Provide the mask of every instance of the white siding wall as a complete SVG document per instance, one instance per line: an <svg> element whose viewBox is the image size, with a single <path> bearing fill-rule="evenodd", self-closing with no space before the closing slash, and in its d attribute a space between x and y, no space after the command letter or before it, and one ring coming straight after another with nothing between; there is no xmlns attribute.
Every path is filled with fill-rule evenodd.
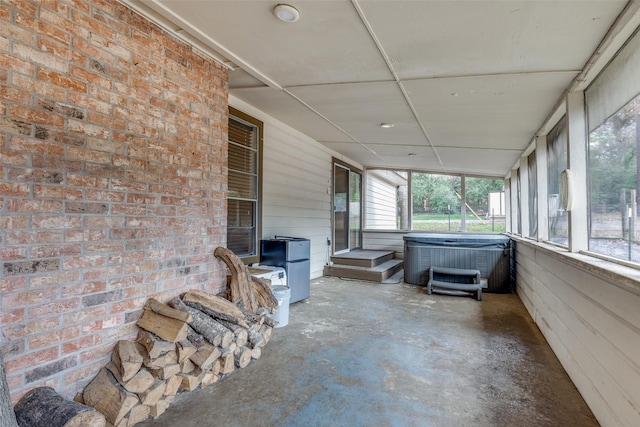
<svg viewBox="0 0 640 427"><path fill-rule="evenodd" d="M517 241L516 246L516 256L517 288L519 296L602 426L640 426L640 288L638 271L620 267L616 273L595 267L593 258L575 254L560 255L556 251L525 241Z"/></svg>
<svg viewBox="0 0 640 427"><path fill-rule="evenodd" d="M363 167L326 148L319 143L232 96L229 100L230 105L264 122L262 233L262 239L272 238L276 235L299 237L310 239L311 245L311 278L322 276L323 267L327 260L327 238L331 236L331 208L332 157L338 158L359 168Z"/></svg>
<svg viewBox="0 0 640 427"><path fill-rule="evenodd" d="M404 243L403 236L408 233L405 231L396 231L392 232L388 231L365 231L363 234L363 248L370 250L391 250L396 251L395 257L399 259L403 259L404 249Z"/></svg>
<svg viewBox="0 0 640 427"><path fill-rule="evenodd" d="M365 215L366 220L365 228L381 230L379 229L393 230L397 228L396 197L396 187L384 181L379 178L369 174L366 180Z"/></svg>

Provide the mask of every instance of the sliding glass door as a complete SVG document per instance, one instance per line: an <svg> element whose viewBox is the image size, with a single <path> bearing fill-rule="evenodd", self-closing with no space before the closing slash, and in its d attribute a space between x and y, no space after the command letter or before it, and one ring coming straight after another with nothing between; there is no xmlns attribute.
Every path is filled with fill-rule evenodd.
<svg viewBox="0 0 640 427"><path fill-rule="evenodd" d="M333 184L334 182L333 201L333 231L334 253L344 252L361 247L362 223L361 209L362 179L361 173L342 164L334 163Z"/></svg>

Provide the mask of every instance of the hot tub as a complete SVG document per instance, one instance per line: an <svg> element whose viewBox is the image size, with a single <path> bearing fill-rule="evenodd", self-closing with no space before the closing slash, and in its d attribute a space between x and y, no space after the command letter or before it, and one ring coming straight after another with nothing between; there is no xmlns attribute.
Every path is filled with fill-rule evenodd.
<svg viewBox="0 0 640 427"><path fill-rule="evenodd" d="M428 281L428 269L432 266L440 267L479 270L483 279L483 290L487 292L504 293L511 291L510 268L510 239L506 235L490 233L444 233L430 232L428 233L410 233L403 236L404 242L404 279L407 283L419 285L426 285Z"/></svg>

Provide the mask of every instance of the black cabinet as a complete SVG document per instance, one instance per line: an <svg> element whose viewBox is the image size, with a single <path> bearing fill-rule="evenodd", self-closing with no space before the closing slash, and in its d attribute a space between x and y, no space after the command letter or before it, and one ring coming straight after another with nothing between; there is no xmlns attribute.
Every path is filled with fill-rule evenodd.
<svg viewBox="0 0 640 427"><path fill-rule="evenodd" d="M260 264L271 266L282 267L285 269L287 277L287 283L291 290L290 304L310 297L310 242L308 239L276 236L275 239L261 240L261 249Z"/></svg>

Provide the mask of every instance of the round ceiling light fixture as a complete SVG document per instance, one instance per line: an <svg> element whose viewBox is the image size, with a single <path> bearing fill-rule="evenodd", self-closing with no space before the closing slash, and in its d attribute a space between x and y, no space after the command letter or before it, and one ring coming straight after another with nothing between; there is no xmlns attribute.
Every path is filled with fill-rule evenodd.
<svg viewBox="0 0 640 427"><path fill-rule="evenodd" d="M284 4L279 4L274 7L273 12L276 17L281 20L285 22L294 22L298 20L300 16L299 11L294 7L290 5Z"/></svg>

